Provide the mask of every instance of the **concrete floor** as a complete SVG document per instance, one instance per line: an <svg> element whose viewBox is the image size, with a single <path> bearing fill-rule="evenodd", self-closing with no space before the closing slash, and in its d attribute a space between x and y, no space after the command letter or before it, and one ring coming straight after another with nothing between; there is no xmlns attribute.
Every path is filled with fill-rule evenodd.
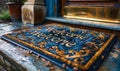
<svg viewBox="0 0 120 71"><path fill-rule="evenodd" d="M64 71L64 70L58 67L53 64L52 65L51 67L47 67L45 66L46 62L47 61L43 61L45 60L41 58L37 58L36 55L32 54L29 54L28 51L21 48L17 46L15 46L0 39L0 51L1 51L6 55L19 64L24 67L29 71ZM118 37L118 39L113 47L113 48L105 60L101 65L98 70L99 71L119 71L120 69L120 40ZM28 25L30 24L24 25L20 23L12 24L14 23L0 23L0 37L4 34L11 32L13 31L11 30L13 30L29 27L33 27L33 25ZM3 67L0 66L1 70ZM4 71L4 69L2 70Z"/></svg>
<svg viewBox="0 0 120 71"><path fill-rule="evenodd" d="M2 66L0 66L0 71L8 71Z"/></svg>

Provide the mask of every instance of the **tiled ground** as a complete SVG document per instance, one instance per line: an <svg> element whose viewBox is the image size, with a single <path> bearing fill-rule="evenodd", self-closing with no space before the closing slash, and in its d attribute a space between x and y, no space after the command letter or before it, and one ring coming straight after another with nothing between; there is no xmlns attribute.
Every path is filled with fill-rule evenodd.
<svg viewBox="0 0 120 71"><path fill-rule="evenodd" d="M32 54L28 54L28 51L25 50L21 48L10 44L0 39L0 51L4 52L6 54L10 57L15 61L26 68L28 69L26 70L33 71L65 71L56 66L52 64L50 64L50 67L46 67L46 66L49 62L44 60L44 59L37 58L36 55ZM120 39L118 39L115 45L114 45L112 50L108 56L105 60L101 65L99 69L97 70L100 71L119 71L120 69ZM10 30L17 29L28 27L32 27L32 25L22 25L19 23L15 24L11 23L4 24L6 23L1 23L0 26L0 38L3 34L8 33L12 31ZM55 66L55 70L54 68Z"/></svg>

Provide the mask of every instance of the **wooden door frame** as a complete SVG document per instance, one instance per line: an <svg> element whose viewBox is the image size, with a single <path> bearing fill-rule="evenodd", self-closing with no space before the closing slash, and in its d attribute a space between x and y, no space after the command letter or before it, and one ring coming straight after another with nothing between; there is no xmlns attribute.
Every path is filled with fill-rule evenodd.
<svg viewBox="0 0 120 71"><path fill-rule="evenodd" d="M60 13L61 11L61 16L65 15L64 14L64 7L67 1L68 0L61 0L60 4L61 2L60 6L61 4L61 10ZM117 1L119 2L92 2L90 3L97 4L95 3L101 4L99 3L106 4L120 4L120 0ZM75 3L84 4L88 4L90 2L86 2L82 1L84 2L77 2Z"/></svg>

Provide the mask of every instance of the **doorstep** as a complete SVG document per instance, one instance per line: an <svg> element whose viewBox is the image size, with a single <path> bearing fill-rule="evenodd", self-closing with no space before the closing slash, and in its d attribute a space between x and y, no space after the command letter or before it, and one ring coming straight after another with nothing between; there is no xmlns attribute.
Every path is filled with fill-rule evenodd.
<svg viewBox="0 0 120 71"><path fill-rule="evenodd" d="M116 31L120 31L120 22L119 24L117 23L112 23L102 22L92 21L86 20L72 19L65 18L59 17L46 17L46 20L51 21L60 22L69 24L74 25L79 25L83 26L92 27L98 28L111 30Z"/></svg>
<svg viewBox="0 0 120 71"><path fill-rule="evenodd" d="M18 71L18 69L19 69L22 68L23 68L28 71L51 71L50 67L46 67L45 65L45 61L41 60L41 58L37 58L37 56L33 54L29 54L27 50L22 49L21 47L15 46L0 39L0 52L3 52L1 53L0 54L1 56L0 57L1 61L2 59L4 64L6 61L6 64L4 65L11 66L12 66L14 68L16 68L17 70ZM119 66L120 58L120 37L116 42L114 46L113 47L113 48L110 53L105 60L101 65L98 71L112 71L113 69L117 71L119 71L120 69L120 64ZM53 71L64 71L64 70L56 66L55 65L56 69L54 70L51 70ZM11 31L11 28L8 32L8 30L5 30L4 29L2 30L0 32L3 31L4 30L5 31L5 33L8 33L12 31L13 29ZM17 26L18 29L24 26L22 24L21 26ZM3 26L4 28L7 27L3 24L1 24L3 29ZM23 27L30 27L27 25L25 26ZM13 62L14 64L9 63L9 62ZM13 66L12 65L18 66L16 67ZM7 25L9 26L13 25L11 24L12 25ZM15 27L14 29L16 29ZM4 61L3 59L4 57ZM19 66L20 68L18 68Z"/></svg>

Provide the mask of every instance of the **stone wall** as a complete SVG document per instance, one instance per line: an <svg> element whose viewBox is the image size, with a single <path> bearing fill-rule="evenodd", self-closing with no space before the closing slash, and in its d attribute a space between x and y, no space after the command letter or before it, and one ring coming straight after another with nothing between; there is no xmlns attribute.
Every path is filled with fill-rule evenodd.
<svg viewBox="0 0 120 71"><path fill-rule="evenodd" d="M6 4L5 3L9 0L0 0L0 11L5 8L7 8Z"/></svg>
<svg viewBox="0 0 120 71"><path fill-rule="evenodd" d="M0 51L0 70L2 66L2 70L4 70L4 71L27 71L28 70L20 65L18 63L12 60L10 57L5 54L2 51ZM0 71L1 71L1 70Z"/></svg>

